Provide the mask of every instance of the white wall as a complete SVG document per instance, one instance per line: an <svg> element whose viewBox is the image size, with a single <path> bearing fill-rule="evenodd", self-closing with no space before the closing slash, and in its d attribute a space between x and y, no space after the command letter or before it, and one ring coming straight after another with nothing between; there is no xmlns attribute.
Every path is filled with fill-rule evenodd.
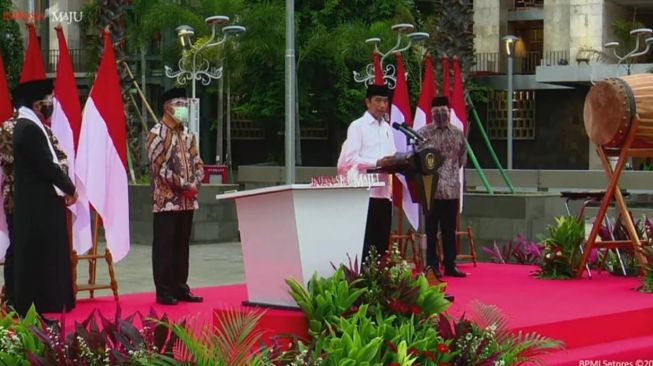
<svg viewBox="0 0 653 366"><path fill-rule="evenodd" d="M544 35L543 52L556 51L568 51L570 43L570 4L569 0L546 0L544 3L544 16L543 29Z"/></svg>
<svg viewBox="0 0 653 366"><path fill-rule="evenodd" d="M498 48L500 43L500 5L499 0L474 0L474 35L475 33L474 46L477 53L485 53L498 52Z"/></svg>
<svg viewBox="0 0 653 366"><path fill-rule="evenodd" d="M69 49L77 49L81 47L80 28L78 23L76 22L82 14L76 13L68 22L64 17L63 21L59 22L51 18L49 20L49 26L51 27L50 36L50 49L58 49L58 42L54 28L59 23L62 27ZM84 2L83 0L50 0L50 12L56 12L60 15L67 14L71 14L68 12L81 12L81 9Z"/></svg>
<svg viewBox="0 0 653 366"><path fill-rule="evenodd" d="M603 39L604 17L604 0L570 0L570 23L569 27L570 31L569 47L570 49L570 59L574 60L580 48L589 48L598 50L602 49L604 43Z"/></svg>

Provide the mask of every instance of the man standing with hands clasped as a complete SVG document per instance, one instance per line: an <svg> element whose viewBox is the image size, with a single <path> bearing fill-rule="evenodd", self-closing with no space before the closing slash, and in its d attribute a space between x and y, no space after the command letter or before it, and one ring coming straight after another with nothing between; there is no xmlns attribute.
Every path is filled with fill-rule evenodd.
<svg viewBox="0 0 653 366"><path fill-rule="evenodd" d="M425 226L427 238L427 246L426 271L431 270L437 278L441 277L436 246L438 227L440 227L442 235L442 244L444 255L444 275L454 277L466 277L465 273L458 270L455 263L456 255L456 219L459 208L460 190L459 171L461 167L465 165L466 156L465 143L465 138L462 131L451 125L450 118L449 101L447 97L438 97L433 99L431 111L433 122L421 128L418 132L425 138L425 142L421 143L419 148L434 148L443 156L443 162L438 171L439 178L435 195L429 213L425 219Z"/></svg>
<svg viewBox="0 0 653 366"><path fill-rule="evenodd" d="M162 99L164 114L163 119L152 128L147 138L147 145L150 168L153 199L153 246L152 251L153 273L156 290L156 302L165 305L176 305L178 301L193 302L202 302L204 298L192 294L188 285L189 245L194 210L199 208L197 199L198 189L203 177L203 163L199 156L195 137L184 124L189 120L189 109L185 89L176 88L163 92Z"/></svg>

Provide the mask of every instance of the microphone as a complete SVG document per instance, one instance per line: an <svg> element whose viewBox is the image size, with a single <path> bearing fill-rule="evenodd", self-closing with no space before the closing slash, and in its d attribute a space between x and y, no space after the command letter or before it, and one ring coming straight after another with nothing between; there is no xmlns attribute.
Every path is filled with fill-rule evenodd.
<svg viewBox="0 0 653 366"><path fill-rule="evenodd" d="M392 125L393 128L400 131L408 137L416 140L421 142L425 141L425 138L423 137L418 133L410 127L404 123L401 123L393 122Z"/></svg>

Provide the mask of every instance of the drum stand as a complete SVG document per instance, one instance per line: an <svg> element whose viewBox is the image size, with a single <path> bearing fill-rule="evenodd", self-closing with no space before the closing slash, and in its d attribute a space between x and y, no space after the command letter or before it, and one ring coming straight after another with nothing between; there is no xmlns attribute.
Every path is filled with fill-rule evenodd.
<svg viewBox="0 0 653 366"><path fill-rule="evenodd" d="M631 147L635 138L639 125L639 119L636 115L632 120L630 128L623 145L620 149L611 149L603 146L597 145L597 151L609 181L608 186L603 197L591 231L583 249L581 261L577 270L576 275L577 279L582 277L583 269L587 264L593 249L615 249L624 248L634 250L635 255L640 264L646 264L646 259L642 251L641 243L630 215L621 191L618 185L619 179L622 172L629 157L653 157L653 148L635 148ZM621 215L624 219L626 230L630 240L624 240L596 241L598 233L605 218L609 205L614 198ZM618 156L617 164L613 170L607 156Z"/></svg>

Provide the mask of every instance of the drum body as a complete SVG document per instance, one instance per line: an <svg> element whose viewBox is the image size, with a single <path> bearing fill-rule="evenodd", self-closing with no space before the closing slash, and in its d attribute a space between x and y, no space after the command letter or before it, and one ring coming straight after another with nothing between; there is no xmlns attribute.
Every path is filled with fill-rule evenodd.
<svg viewBox="0 0 653 366"><path fill-rule="evenodd" d="M592 87L586 97L584 107L584 123L586 131L591 141L595 144L611 148L618 148L622 146L630 129L633 117L638 114L639 120L639 125L635 134L635 139L631 147L640 148L653 148L653 74L639 74L617 78L612 78L600 81Z"/></svg>

